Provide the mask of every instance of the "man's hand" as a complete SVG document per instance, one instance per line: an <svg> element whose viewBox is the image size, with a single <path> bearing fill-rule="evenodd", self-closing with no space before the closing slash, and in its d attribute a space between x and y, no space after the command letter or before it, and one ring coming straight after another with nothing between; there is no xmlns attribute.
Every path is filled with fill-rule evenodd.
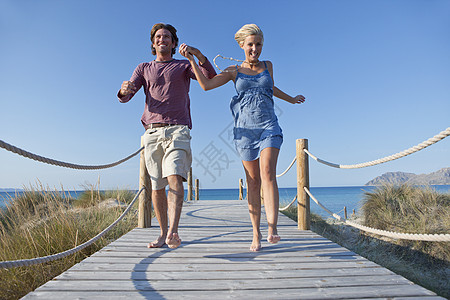
<svg viewBox="0 0 450 300"><path fill-rule="evenodd" d="M183 56L187 58L189 60L193 59L193 55L191 51L192 49L192 47L190 47L184 43L180 45L179 49L179 53Z"/></svg>
<svg viewBox="0 0 450 300"><path fill-rule="evenodd" d="M133 82L131 81L124 81L122 84L120 91L120 93L123 97L124 96L135 93L136 92L136 88Z"/></svg>
<svg viewBox="0 0 450 300"><path fill-rule="evenodd" d="M191 46L189 46L184 43L180 45L179 50L180 54L187 58L189 61L194 55L198 59L200 64L201 64L205 63L206 59L206 57L202 54L200 50Z"/></svg>

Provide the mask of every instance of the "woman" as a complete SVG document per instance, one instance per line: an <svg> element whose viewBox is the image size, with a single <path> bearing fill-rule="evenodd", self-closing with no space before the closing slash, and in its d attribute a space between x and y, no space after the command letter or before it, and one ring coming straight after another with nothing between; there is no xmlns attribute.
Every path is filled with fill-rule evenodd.
<svg viewBox="0 0 450 300"><path fill-rule="evenodd" d="M260 192L262 186L264 194L264 203L268 224L268 232L267 241L272 244L277 243L281 239L277 231L279 196L276 178L276 165L279 152L283 139L282 132L274 111L273 95L279 98L294 104L304 102L305 98L301 95L294 97L289 96L274 86L273 75L273 67L271 61L259 61L263 43L263 34L260 28L254 24L246 24L235 35L235 39L244 51L246 60L240 65L231 66L211 79L207 79L201 72L187 45L181 44L179 52L190 61L200 85L205 91L219 87L230 81L234 82L238 94L231 99L231 108L234 119L234 140L236 148L241 158L246 175L248 187L248 199L249 211L253 229L253 240L249 250L258 252L261 248L261 240L262 236L260 230L261 206Z"/></svg>

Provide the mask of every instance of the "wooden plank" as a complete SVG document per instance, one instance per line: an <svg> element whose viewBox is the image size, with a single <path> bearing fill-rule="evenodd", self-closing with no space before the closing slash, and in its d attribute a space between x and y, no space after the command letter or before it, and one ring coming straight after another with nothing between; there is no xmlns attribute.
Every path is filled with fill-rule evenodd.
<svg viewBox="0 0 450 300"><path fill-rule="evenodd" d="M136 228L54 279L27 295L24 299L180 299L243 298L274 299L362 299L366 298L395 299L443 299L433 293L378 265L308 230L299 231L293 221L283 215L279 216L280 223L279 232L283 240L275 246L263 241L263 249L259 252L249 252L252 234L246 202L237 201L201 201L184 206L179 230L183 245L176 249L163 248L149 249L145 246L159 234L159 228ZM267 225L262 217L262 233L267 233Z"/></svg>
<svg viewBox="0 0 450 300"><path fill-rule="evenodd" d="M298 256L292 255L277 255L278 253L263 255L250 255L247 253L223 254L217 254L205 255L197 253L189 253L189 255L184 254L179 256L166 256L165 253L159 252L162 255L152 255L147 257L137 256L134 257L126 255L112 256L92 256L84 260L84 263L116 263L149 264L180 264L185 263L187 258L192 265L196 263L211 264L238 264L243 263L254 264L258 264L263 262L268 263L275 263L280 264L287 263L291 264L298 263L318 263L320 262L327 263L338 260L342 262L348 261L353 262L366 261L366 259L359 256L349 255L341 255L337 256L323 255L318 256L316 255Z"/></svg>
<svg viewBox="0 0 450 300"><path fill-rule="evenodd" d="M191 264L187 259L187 262L183 264L130 264L114 263L116 264L102 263L80 263L71 268L70 270L108 270L151 271L157 272L178 271L223 271L246 270L258 270L262 271L267 270L290 270L319 269L328 270L331 268L369 268L378 267L378 265L369 261L364 261L354 262L356 261L342 262L338 261L319 263L311 263L291 264L287 263L283 264L251 264L247 263L237 264L224 264L220 263L212 264Z"/></svg>
<svg viewBox="0 0 450 300"><path fill-rule="evenodd" d="M226 280L222 279L212 280L176 280L177 284L173 284L172 280L154 280L152 281L144 280L53 280L46 284L46 290L85 291L94 291L98 290L100 285L103 291L132 291L136 290L143 291L147 290L166 291L205 291L244 290L263 290L303 288L309 288L354 287L361 286L370 287L375 286L379 288L394 285L401 289L405 286L409 286L410 282L398 275L387 275L383 276L360 276L352 277L352 280L343 280L339 277L315 278L272 278L268 279L254 278L250 278L243 280L230 279Z"/></svg>
<svg viewBox="0 0 450 300"><path fill-rule="evenodd" d="M299 257L308 257L312 256L319 257L329 257L335 259L348 259L352 257L355 259L361 258L351 251L336 251L336 249L332 249L330 251L323 251L318 253L317 251L303 251L302 256L299 256L295 250L289 251L266 251L263 256L250 252L235 251L231 252L224 249L224 251L217 251L214 256L216 258L226 258L230 256L242 258L254 258L259 256L267 258L286 257L290 257L294 258ZM188 258L209 257L209 253L200 253L197 251L161 251L149 252L151 251L129 251L132 249L126 248L122 248L121 250L113 249L106 251L101 251L96 253L91 256L92 258L99 257L127 257L144 258L158 256L166 258L174 257L177 258ZM330 250L330 249L323 249L326 250Z"/></svg>
<svg viewBox="0 0 450 300"><path fill-rule="evenodd" d="M179 291L104 291L103 290L90 292L88 291L40 291L27 295L24 299L62 299L66 300L75 299L104 299L108 300L115 299L174 299L178 300L201 299L224 299L228 298L243 299L321 299L373 299L374 296L385 300L416 299L445 299L423 291L419 286L414 285L406 289L400 289L395 286L384 286L383 288L362 286L362 287L319 288L315 287L305 288L298 288L281 290L277 289L269 290L224 290L220 292L214 292L214 295L208 294L202 291L183 292L181 295Z"/></svg>
<svg viewBox="0 0 450 300"><path fill-rule="evenodd" d="M354 276L368 275L375 276L392 275L393 273L385 268L377 267L363 269L355 268L329 269L325 272L321 269L305 269L296 272L291 270L262 270L250 271L242 270L238 271L232 270L225 273L217 271L185 272L181 271L161 272L129 271L130 270L119 271L101 270L97 271L77 270L72 270L65 272L56 278L58 280L96 280L100 279L105 280L172 280L176 279L187 280L187 279L196 280L238 279L255 278L267 279L274 278L311 278L318 277L322 278L331 277L343 277L350 278Z"/></svg>

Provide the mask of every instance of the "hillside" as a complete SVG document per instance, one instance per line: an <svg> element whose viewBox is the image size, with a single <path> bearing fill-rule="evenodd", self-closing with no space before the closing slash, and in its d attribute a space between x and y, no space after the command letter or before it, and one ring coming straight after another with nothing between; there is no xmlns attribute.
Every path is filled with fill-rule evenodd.
<svg viewBox="0 0 450 300"><path fill-rule="evenodd" d="M377 177L365 184L367 186L374 186L386 184L392 184L397 185L406 183L412 185L450 185L450 167L448 167L429 174L419 174L400 172L389 172Z"/></svg>

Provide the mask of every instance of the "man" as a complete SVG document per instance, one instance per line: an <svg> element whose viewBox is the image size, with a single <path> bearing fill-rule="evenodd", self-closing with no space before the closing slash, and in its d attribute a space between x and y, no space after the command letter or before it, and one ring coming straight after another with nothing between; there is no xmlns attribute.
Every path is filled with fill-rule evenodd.
<svg viewBox="0 0 450 300"><path fill-rule="evenodd" d="M151 29L152 54L157 56L154 61L138 64L130 80L124 81L118 94L119 101L126 104L142 86L146 96L145 108L141 121L146 130L143 139L145 148L144 152L147 169L149 173L152 185L152 199L154 210L160 226L161 234L156 240L148 244L148 248L158 248L166 244L171 248L176 248L182 243L178 233L178 226L184 198L184 190L183 183L186 179L192 163L192 157L190 145L190 130L192 126L190 111L189 89L190 79L195 79L194 73L188 60L179 60L172 58L178 43L178 39L175 28L169 24L157 23ZM202 73L209 78L216 76L213 66L197 48L189 47L187 51L196 56L200 63ZM170 185L166 196L166 185Z"/></svg>

